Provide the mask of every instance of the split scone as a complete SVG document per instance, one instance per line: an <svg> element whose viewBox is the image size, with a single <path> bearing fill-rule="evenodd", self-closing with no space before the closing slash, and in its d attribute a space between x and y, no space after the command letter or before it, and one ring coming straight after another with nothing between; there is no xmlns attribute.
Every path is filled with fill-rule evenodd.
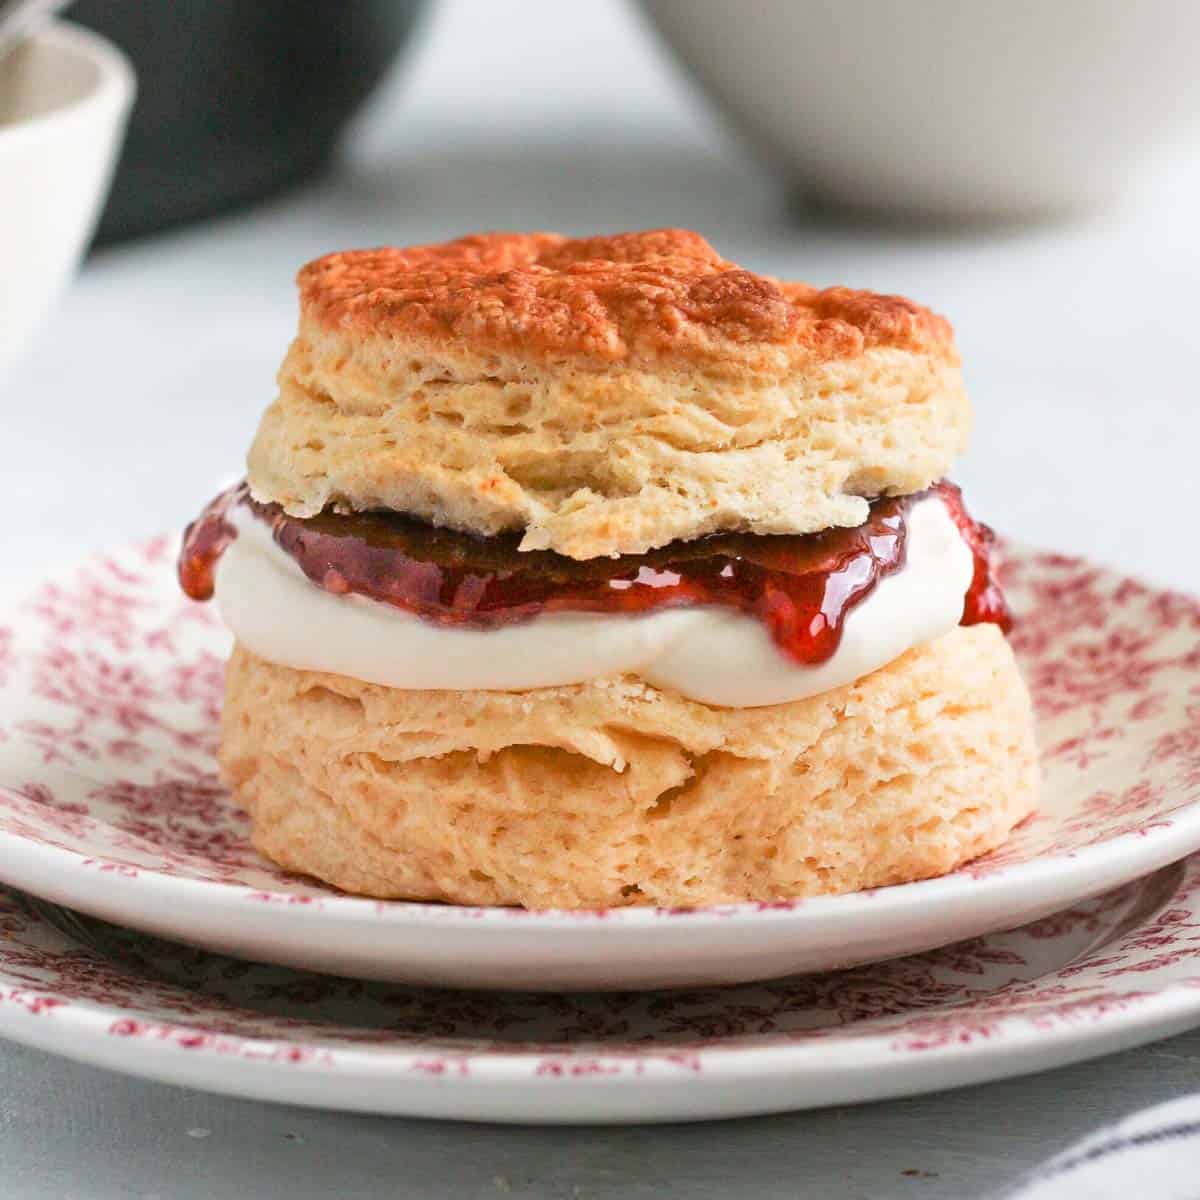
<svg viewBox="0 0 1200 1200"><path fill-rule="evenodd" d="M179 568L185 591L200 600L214 593L237 642L227 675L220 767L263 853L282 866L370 896L545 908L642 904L684 906L845 892L940 875L1000 844L1036 803L1037 775L1030 703L1004 635L1008 615L992 572L990 531L973 521L945 475L966 441L970 416L949 324L902 297L781 282L727 263L696 233L671 230L588 238L493 233L425 247L333 253L300 271L301 324L250 452L248 481L217 498L188 530Z"/></svg>

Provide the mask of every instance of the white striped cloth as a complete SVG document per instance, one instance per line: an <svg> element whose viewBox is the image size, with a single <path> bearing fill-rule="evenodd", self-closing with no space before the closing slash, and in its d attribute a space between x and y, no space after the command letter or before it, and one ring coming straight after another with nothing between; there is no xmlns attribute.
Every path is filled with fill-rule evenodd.
<svg viewBox="0 0 1200 1200"><path fill-rule="evenodd" d="M1193 1095L1136 1113L1117 1124L1103 1128L1035 1169L1012 1190L1004 1193L1005 1200L1187 1200L1200 1200L1200 1095Z"/></svg>

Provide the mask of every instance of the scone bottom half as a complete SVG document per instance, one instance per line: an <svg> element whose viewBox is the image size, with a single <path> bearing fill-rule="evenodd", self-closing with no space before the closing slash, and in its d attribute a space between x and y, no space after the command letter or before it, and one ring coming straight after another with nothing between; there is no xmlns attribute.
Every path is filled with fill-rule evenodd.
<svg viewBox="0 0 1200 1200"><path fill-rule="evenodd" d="M722 260L698 235L670 230L590 239L494 233L434 246L329 255L301 271L301 325L251 453L249 479L215 499L186 532L178 576L192 598L216 597L237 639L227 678L219 765L262 853L281 866L362 896L532 908L685 907L842 893L940 875L998 846L1036 805L1037 773L1031 706L1004 635L1011 621L995 576L991 531L971 518L946 474L970 420L948 324L906 299L777 282ZM710 654L708 692L674 661ZM673 668L645 659L653 644Z"/></svg>

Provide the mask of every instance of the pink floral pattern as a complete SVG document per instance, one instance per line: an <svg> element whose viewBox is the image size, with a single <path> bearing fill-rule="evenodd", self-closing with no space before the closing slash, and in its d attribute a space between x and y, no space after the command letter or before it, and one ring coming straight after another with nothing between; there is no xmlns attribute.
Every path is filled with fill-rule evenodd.
<svg viewBox="0 0 1200 1200"><path fill-rule="evenodd" d="M1103 1023L1182 991L1200 1011L1200 861L1199 857L1020 929L876 966L729 988L585 995L464 992L411 988L324 976L226 958L83 918L61 926L54 908L0 888L0 1004L59 1019L74 1008L107 1012L103 1034L164 1044L180 1050L337 1069L351 1052L385 1055L394 1069L445 1078L485 1071L494 1059L519 1060L530 1075L574 1080L653 1068L701 1072L724 1052L768 1048L802 1055L830 1043L871 1042L885 1055L938 1049L968 1052L972 1046Z"/></svg>
<svg viewBox="0 0 1200 1200"><path fill-rule="evenodd" d="M0 1008L57 1021L69 1012L106 1013L105 1034L199 1052L335 1069L350 1051L389 1054L396 1070L450 1078L514 1054L539 1077L576 1079L655 1067L693 1073L727 1050L872 1041L888 1053L961 1050L1018 1036L1102 1023L1192 991L1200 1010L1200 858L1019 929L872 967L732 988L583 996L463 993L366 983L235 961L89 921L65 935L43 909L0 889ZM256 856L212 768L226 638L210 609L188 603L173 588L168 541L161 539L83 564L48 581L14 612L0 615L0 833L77 854L80 868L135 878L147 872L243 889L248 899L299 907L348 903L326 888L279 872ZM1200 795L1200 605L1067 557L1012 551L1007 575L1018 623L1013 640L1035 697L1044 752L1046 803L1003 849L965 869L963 878L982 877L1125 838L1157 837Z"/></svg>

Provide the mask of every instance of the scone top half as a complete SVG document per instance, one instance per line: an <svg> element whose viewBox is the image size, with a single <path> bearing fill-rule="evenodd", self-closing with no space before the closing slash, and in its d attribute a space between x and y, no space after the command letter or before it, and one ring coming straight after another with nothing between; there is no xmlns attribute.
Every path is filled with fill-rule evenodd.
<svg viewBox="0 0 1200 1200"><path fill-rule="evenodd" d="M314 261L300 271L301 326L279 373L279 397L265 413L250 453L248 479L254 498L300 518L335 511L393 510L471 534L521 533L521 550L550 550L574 560L639 553L712 533L801 534L864 522L871 497L917 493L945 475L967 440L970 416L950 327L942 318L903 298L841 288L820 290L755 274L723 259L695 232L663 230L579 239L543 233L476 235L441 244L337 253Z"/></svg>

